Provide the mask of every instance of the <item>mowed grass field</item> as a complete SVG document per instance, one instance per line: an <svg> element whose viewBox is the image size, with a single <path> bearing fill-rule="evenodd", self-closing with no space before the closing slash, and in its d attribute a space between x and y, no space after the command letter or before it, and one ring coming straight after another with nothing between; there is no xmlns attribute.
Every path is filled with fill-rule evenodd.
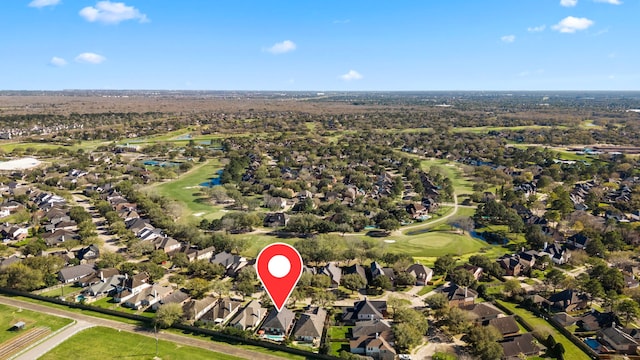
<svg viewBox="0 0 640 360"><path fill-rule="evenodd" d="M565 351L564 358L574 360L587 360L591 358L567 338L552 326L545 320L536 316L528 310L519 307L515 304L503 301L499 301L501 305L505 306L515 314L519 315L523 319L535 329L545 330L554 337L555 341L563 344Z"/></svg>
<svg viewBox="0 0 640 360"><path fill-rule="evenodd" d="M46 360L71 359L79 357L86 359L154 359L156 352L156 343L154 338L103 327L95 327L80 332L62 343L39 359ZM225 360L238 360L242 358L188 346L183 346L176 343L160 340L158 347L158 357L164 360L175 360L179 359L202 360L216 359Z"/></svg>
<svg viewBox="0 0 640 360"><path fill-rule="evenodd" d="M428 159L420 161L422 168L426 171L434 167L441 171L445 176L451 179L454 188L458 196L465 194L473 194L472 184L470 180L466 178L460 164L444 159Z"/></svg>
<svg viewBox="0 0 640 360"><path fill-rule="evenodd" d="M15 323L22 321L26 323L25 330L26 330L36 327L49 327L53 332L72 322L71 319L52 316L18 308L0 304L0 344L24 332L24 330L20 332L10 331L9 330Z"/></svg>
<svg viewBox="0 0 640 360"><path fill-rule="evenodd" d="M195 165L191 170L174 180L153 185L146 189L152 192L155 192L170 199L177 201L183 208L181 219L184 222L199 222L201 218L212 219L222 217L224 214L222 206L215 206L207 202L205 197L200 195L202 189L199 185L217 175L216 172L223 168L218 159L211 159L204 163ZM202 216L193 216L198 213Z"/></svg>

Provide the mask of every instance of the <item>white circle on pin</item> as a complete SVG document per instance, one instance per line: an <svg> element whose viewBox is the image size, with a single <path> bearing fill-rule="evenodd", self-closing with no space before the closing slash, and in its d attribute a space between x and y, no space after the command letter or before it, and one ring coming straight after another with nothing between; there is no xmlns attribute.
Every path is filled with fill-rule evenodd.
<svg viewBox="0 0 640 360"><path fill-rule="evenodd" d="M269 260L268 265L268 269L271 275L277 278L281 278L286 276L290 272L291 264L287 257L280 255L275 255Z"/></svg>

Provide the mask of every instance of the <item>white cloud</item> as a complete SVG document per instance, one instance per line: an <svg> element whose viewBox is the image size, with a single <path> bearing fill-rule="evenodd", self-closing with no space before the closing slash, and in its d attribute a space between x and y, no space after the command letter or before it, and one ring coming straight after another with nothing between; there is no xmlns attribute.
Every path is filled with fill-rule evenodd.
<svg viewBox="0 0 640 360"><path fill-rule="evenodd" d="M578 0L561 0L560 3L561 6L566 7L575 7L577 4Z"/></svg>
<svg viewBox="0 0 640 360"><path fill-rule="evenodd" d="M560 22L552 27L553 29L562 33L574 33L577 31L585 30L592 26L594 23L593 21L587 18L577 18L572 16L568 16L560 21Z"/></svg>
<svg viewBox="0 0 640 360"><path fill-rule="evenodd" d="M65 59L58 57L55 56L50 59L49 64L53 66L60 67L67 65L67 61Z"/></svg>
<svg viewBox="0 0 640 360"><path fill-rule="evenodd" d="M40 8L48 6L52 6L56 5L61 1L59 0L33 0L27 5L30 7Z"/></svg>
<svg viewBox="0 0 640 360"><path fill-rule="evenodd" d="M363 78L363 75L362 75L358 72L354 70L348 70L350 71L345 74L341 75L340 78L346 81L359 80Z"/></svg>
<svg viewBox="0 0 640 360"><path fill-rule="evenodd" d="M95 64L99 64L105 61L107 59L103 56L95 53L86 52L78 55L75 59L76 62L82 63Z"/></svg>
<svg viewBox="0 0 640 360"><path fill-rule="evenodd" d="M99 22L107 24L117 24L123 21L130 20L137 20L142 23L150 21L149 20L146 15L140 12L139 10L132 6L128 6L124 3L120 2L100 1L96 3L95 7L89 6L82 9L79 13L79 15L89 22Z"/></svg>
<svg viewBox="0 0 640 360"><path fill-rule="evenodd" d="M529 27L528 26L527 31L530 32L541 32L545 30L546 29L546 25L539 25L541 26Z"/></svg>
<svg viewBox="0 0 640 360"><path fill-rule="evenodd" d="M622 1L618 0L594 0L595 2L602 3L606 3L614 5L621 5L622 3Z"/></svg>
<svg viewBox="0 0 640 360"><path fill-rule="evenodd" d="M289 52L294 51L297 47L295 43L289 40L286 40L275 44L266 50L267 51L273 54L281 54Z"/></svg>
<svg viewBox="0 0 640 360"><path fill-rule="evenodd" d="M513 43L515 41L516 37L515 35L506 35L501 37L501 41L505 42L506 43Z"/></svg>

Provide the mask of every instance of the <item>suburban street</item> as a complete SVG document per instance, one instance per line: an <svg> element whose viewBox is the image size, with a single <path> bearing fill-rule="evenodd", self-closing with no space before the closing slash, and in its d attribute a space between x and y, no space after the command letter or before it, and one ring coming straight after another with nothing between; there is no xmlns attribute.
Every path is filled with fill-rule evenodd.
<svg viewBox="0 0 640 360"><path fill-rule="evenodd" d="M56 316L70 318L76 320L76 324L55 335L34 348L17 359L24 360L31 360L35 359L79 331L94 326L101 326L142 335L147 336L153 339L155 335L151 329L87 315L50 307L21 300L0 296L0 303L7 305L30 310ZM184 336L160 331L158 334L159 339L227 354L246 359L255 359L278 360L283 359L280 357L252 351L222 343L198 339L188 336Z"/></svg>

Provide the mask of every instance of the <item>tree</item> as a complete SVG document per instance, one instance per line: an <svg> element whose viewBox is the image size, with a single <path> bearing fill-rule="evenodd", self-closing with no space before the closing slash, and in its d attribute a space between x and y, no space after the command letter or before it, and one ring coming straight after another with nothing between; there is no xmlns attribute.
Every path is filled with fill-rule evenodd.
<svg viewBox="0 0 640 360"><path fill-rule="evenodd" d="M44 275L41 271L32 268L22 263L14 263L4 269L0 270L0 286L23 291L31 291L45 286Z"/></svg>
<svg viewBox="0 0 640 360"><path fill-rule="evenodd" d="M473 231L475 224L474 220L470 217L457 217L448 221L448 224L453 227L461 229L463 233Z"/></svg>
<svg viewBox="0 0 640 360"><path fill-rule="evenodd" d="M544 283L552 285L554 294L556 290L556 289L562 282L565 278L566 277L565 273L558 269L554 268L553 267L545 276Z"/></svg>
<svg viewBox="0 0 640 360"><path fill-rule="evenodd" d="M425 299L425 303L433 310L437 310L442 309L448 307L449 303L447 296L443 293L438 293L431 296L430 296Z"/></svg>
<svg viewBox="0 0 640 360"><path fill-rule="evenodd" d="M179 320L183 317L183 310L181 304L177 303L169 303L165 304L158 308L154 320L156 324L162 328L169 328Z"/></svg>
<svg viewBox="0 0 640 360"><path fill-rule="evenodd" d="M106 251L102 251L100 254L100 259L96 263L97 267L101 269L108 268L112 268L117 266L121 263L125 261L124 257L120 254L112 252Z"/></svg>
<svg viewBox="0 0 640 360"><path fill-rule="evenodd" d="M186 254L182 252L180 252L175 254L171 260L172 260L173 266L179 267L181 268L188 267L189 263L190 263L188 258Z"/></svg>
<svg viewBox="0 0 640 360"><path fill-rule="evenodd" d="M401 225L399 221L393 218L389 218L380 222L379 225L380 228L385 230L392 231L399 229Z"/></svg>
<svg viewBox="0 0 640 360"><path fill-rule="evenodd" d="M514 297L512 296L518 295L522 293L522 288L519 281L515 279L509 279L511 280L507 280L504 284L503 290L505 294L509 297Z"/></svg>
<svg viewBox="0 0 640 360"><path fill-rule="evenodd" d="M390 297L389 295L387 302L388 306L391 310L392 314L394 314L394 320L398 321L399 320L395 318L395 316L398 310L405 308L412 303L409 300L400 298L392 295Z"/></svg>
<svg viewBox="0 0 640 360"><path fill-rule="evenodd" d="M185 288L190 295L194 298L199 299L203 298L208 291L209 291L211 286L210 282L204 279L200 278L193 278L185 283Z"/></svg>
<svg viewBox="0 0 640 360"><path fill-rule="evenodd" d="M492 326L475 326L470 330L468 338L469 339L469 343L472 349L472 353L482 360L498 360L502 358L503 354L503 348L497 341L502 338L498 330Z"/></svg>
<svg viewBox="0 0 640 360"><path fill-rule="evenodd" d="M605 291L601 283L596 279L589 279L584 285L584 289L590 296L590 300L603 298L605 295Z"/></svg>
<svg viewBox="0 0 640 360"><path fill-rule="evenodd" d="M470 328L471 324L468 313L465 311L457 307L451 307L446 310L443 314L443 322L447 327L448 331L452 334L460 334L466 332Z"/></svg>
<svg viewBox="0 0 640 360"><path fill-rule="evenodd" d="M628 325L631 320L637 319L640 314L640 307L636 301L629 299L624 299L618 303L615 307L616 312L618 316L622 317L625 321L625 325Z"/></svg>
<svg viewBox="0 0 640 360"><path fill-rule="evenodd" d="M372 280L372 285L377 288L383 290L390 290L393 288L393 284L389 278L384 275L380 275L378 276Z"/></svg>
<svg viewBox="0 0 640 360"><path fill-rule="evenodd" d="M606 248L602 241L598 238L592 238L594 239L590 239L586 246L585 250L590 256L604 257L606 253Z"/></svg>
<svg viewBox="0 0 640 360"><path fill-rule="evenodd" d="M401 272L397 272L395 282L396 280L396 285L401 286L410 286L415 285L416 281L416 280L415 276L404 271L399 271Z"/></svg>
<svg viewBox="0 0 640 360"><path fill-rule="evenodd" d="M472 285L474 283L475 279L473 275L470 272L463 268L456 270L452 273L450 277L452 282L462 287L468 287Z"/></svg>
<svg viewBox="0 0 640 360"><path fill-rule="evenodd" d="M421 344L423 339L423 335L416 327L409 323L399 323L393 327L395 338L395 343L396 347L399 351L403 352L407 351L416 346Z"/></svg>
<svg viewBox="0 0 640 360"><path fill-rule="evenodd" d="M540 249L544 247L544 244L550 242L550 237L545 234L542 229L539 225L535 225L526 227L525 232L525 237L526 241L530 248L535 249Z"/></svg>
<svg viewBox="0 0 640 360"><path fill-rule="evenodd" d="M397 299L402 304L395 304L396 308L394 312L393 318L396 323L405 323L410 324L416 328L422 335L426 334L428 328L428 324L427 317L422 313L414 309L406 306L411 304L408 300L404 299Z"/></svg>
<svg viewBox="0 0 640 360"><path fill-rule="evenodd" d="M455 267L456 261L451 254L448 254L437 258L434 264L434 271L439 274L441 274L445 277L452 272Z"/></svg>
<svg viewBox="0 0 640 360"><path fill-rule="evenodd" d="M366 282L360 275L356 274L347 274L342 277L341 282L344 287L352 291L353 294L353 292L363 288L367 286Z"/></svg>
<svg viewBox="0 0 640 360"><path fill-rule="evenodd" d="M160 264L168 260L169 259L167 254L162 250L154 250L149 256L149 261L156 264Z"/></svg>
<svg viewBox="0 0 640 360"><path fill-rule="evenodd" d="M228 295L231 290L232 283L229 281L225 281L217 280L219 281L214 281L212 286L211 289L217 294L219 299L223 297Z"/></svg>

